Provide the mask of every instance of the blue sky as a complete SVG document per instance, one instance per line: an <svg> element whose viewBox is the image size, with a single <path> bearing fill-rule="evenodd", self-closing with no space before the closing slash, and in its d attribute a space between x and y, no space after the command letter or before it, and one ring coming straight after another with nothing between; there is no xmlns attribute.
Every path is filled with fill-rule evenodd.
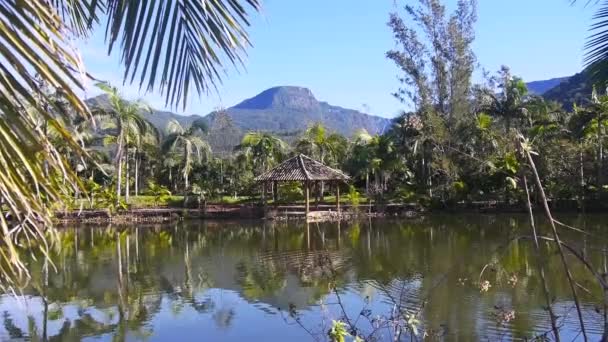
<svg viewBox="0 0 608 342"><path fill-rule="evenodd" d="M191 98L185 111L174 109L178 113L205 115L217 107L229 107L270 87L281 85L296 85L310 88L318 99L337 105L392 118L405 107L390 95L399 85L396 79L398 70L383 54L395 45L386 23L390 12L412 0L263 0L263 12L256 15L249 31L254 47L249 49L245 70L230 68L218 92ZM594 8L584 6L585 0L574 6L570 6L570 0L478 0L477 38L474 47L480 66L489 71L498 70L501 65L508 65L513 73L529 81L571 75L582 69L583 46ZM107 57L104 42L102 28L87 41L78 43L87 71L118 86L122 85L122 70L119 65L117 54ZM142 98L154 108L165 108L163 100L158 94L140 93L136 86L125 85L121 88L125 98ZM457 0L444 0L448 8L453 8ZM85 96L97 95L98 91L90 87Z"/></svg>

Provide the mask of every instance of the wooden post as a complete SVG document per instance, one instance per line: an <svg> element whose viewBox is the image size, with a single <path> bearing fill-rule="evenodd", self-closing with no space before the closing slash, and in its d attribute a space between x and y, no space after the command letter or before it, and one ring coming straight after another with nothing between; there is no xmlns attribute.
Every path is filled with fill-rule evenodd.
<svg viewBox="0 0 608 342"><path fill-rule="evenodd" d="M310 226L308 220L306 222L306 227L307 233L306 237L307 245L307 250L310 250Z"/></svg>
<svg viewBox="0 0 608 342"><path fill-rule="evenodd" d="M267 216L267 207L266 192L267 188L266 187L267 185L265 181L262 184L262 200L264 217L266 218Z"/></svg>
<svg viewBox="0 0 608 342"><path fill-rule="evenodd" d="M336 209L338 213L339 216L341 212L340 203L340 183L338 182L336 182Z"/></svg>
<svg viewBox="0 0 608 342"><path fill-rule="evenodd" d="M305 181L305 211L306 219L308 219L309 209L310 209L309 204L309 193L310 191L309 186L309 182L307 181Z"/></svg>

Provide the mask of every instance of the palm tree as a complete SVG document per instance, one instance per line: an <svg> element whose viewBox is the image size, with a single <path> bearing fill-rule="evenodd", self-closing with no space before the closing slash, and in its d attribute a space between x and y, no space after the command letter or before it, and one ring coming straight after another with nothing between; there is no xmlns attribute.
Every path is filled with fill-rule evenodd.
<svg viewBox="0 0 608 342"><path fill-rule="evenodd" d="M587 106L581 108L575 107L574 114L570 121L570 127L575 138L579 141L581 153L581 171L582 169L582 152L587 143L592 141L596 143L591 145L596 147L597 172L596 180L598 189L600 192L600 196L604 186L603 182L604 166L603 168L604 150L604 145L606 126L608 126L608 95L599 96L594 88L591 101ZM581 184L583 178L581 175Z"/></svg>
<svg viewBox="0 0 608 342"><path fill-rule="evenodd" d="M98 25L105 27L108 54L113 50L120 50L124 82L136 83L147 90L159 90L170 105L187 104L188 90L195 89L200 94L220 82L220 75L226 63L241 64L245 50L250 44L245 28L249 24L248 17L251 9L257 11L260 6L259 0L216 0L187 2L171 0L164 1L90 0L66 1L29 0L25 1L1 1L0 6L0 51L2 84L0 88L0 164L4 165L0 185L1 200L0 217L12 216L12 223L1 220L0 225L4 235L4 248L2 257L7 263L0 271L12 278L29 274L20 258L12 237L25 231L28 236L38 236L44 240L42 230L52 226L50 205L61 201L67 186L73 190L82 186L77 176L66 164L63 155L58 152L32 117L32 112L23 109L30 106L63 136L65 143L71 146L75 154L86 155L57 118L68 115L60 111L44 93L38 78L54 89L60 90L76 116L91 119L90 112L79 95L84 88L87 75L78 54L72 47L72 40L88 37ZM45 176L45 168L51 174L59 174L64 181L56 182Z"/></svg>
<svg viewBox="0 0 608 342"><path fill-rule="evenodd" d="M126 168L125 199L129 201L129 153L128 148L130 145L137 144L141 145L142 137L147 135L158 136L157 131L153 124L143 117L141 113L144 111L150 111L150 108L140 102L130 102L124 99L120 96L117 88L108 85L104 83L99 83L96 85L108 95L109 107L106 108L100 107L93 109L93 116L103 120L108 120L117 128L116 136L109 139L116 144L115 158L116 172L116 192L118 199L122 194L123 163Z"/></svg>
<svg viewBox="0 0 608 342"><path fill-rule="evenodd" d="M369 184L369 174L371 173L374 177L374 191L382 192L387 189L387 184L390 172L395 169L398 160L396 153L395 141L392 135L378 135L372 136L366 130L361 130L355 135L355 140L351 154L351 160L355 162L355 167L365 171L366 191L369 195L371 191Z"/></svg>
<svg viewBox="0 0 608 342"><path fill-rule="evenodd" d="M193 162L200 162L209 157L211 153L211 149L208 143L199 136L199 134L205 132L207 129L203 121L196 121L187 129L183 128L176 120L172 120L168 123L167 130L168 135L165 139L161 148L164 153L180 153L182 156L182 174L186 192L189 188L189 175L192 170Z"/></svg>
<svg viewBox="0 0 608 342"><path fill-rule="evenodd" d="M139 143L136 147L134 155L135 162L134 187L135 195L138 196L140 192L142 184L146 184L146 177L152 177L155 175L162 160L160 153L160 148L158 142L160 137L147 135L144 139L140 139Z"/></svg>
<svg viewBox="0 0 608 342"><path fill-rule="evenodd" d="M308 155L313 158L317 159L323 163L339 164L343 159L346 154L347 144L346 138L338 133L327 134L326 128L320 123L315 123L308 128L296 143L296 149L300 152Z"/></svg>
<svg viewBox="0 0 608 342"><path fill-rule="evenodd" d="M296 150L318 160L322 163L334 164L334 166L342 162L346 154L346 151L348 144L347 140L341 135L336 133L327 134L326 128L320 123L315 123L308 128L296 143ZM323 200L324 194L324 182L320 182L319 196L321 200Z"/></svg>
<svg viewBox="0 0 608 342"><path fill-rule="evenodd" d="M511 76L508 68L503 67L500 72L499 86L503 92L497 95L493 89L489 89L484 92L483 110L489 114L504 120L505 130L508 134L514 120L521 120L527 116L527 112L525 107L526 103L527 88L525 82L520 78Z"/></svg>
<svg viewBox="0 0 608 342"><path fill-rule="evenodd" d="M240 145L236 146L235 150L242 152L247 159L258 173L262 173L268 170L282 159L286 152L288 147L288 145L280 139L268 133L262 132L249 132L244 136Z"/></svg>

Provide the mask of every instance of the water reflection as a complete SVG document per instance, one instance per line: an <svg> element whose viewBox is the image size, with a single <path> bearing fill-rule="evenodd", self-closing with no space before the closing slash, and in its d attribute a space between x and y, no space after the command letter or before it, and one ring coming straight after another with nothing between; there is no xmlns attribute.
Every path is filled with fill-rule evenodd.
<svg viewBox="0 0 608 342"><path fill-rule="evenodd" d="M375 220L337 224L320 224L249 222L195 222L166 225L127 227L82 227L65 229L59 234L60 244L53 254L54 265L45 265L33 249L30 264L33 279L24 290L24 300L4 295L0 303L3 325L0 334L2 340L72 341L95 337L104 340L245 340L325 340L332 319L351 319L364 337L372 333L380 340L394 339L395 329L377 330L380 325L395 317L395 307L402 306L405 313L421 312L420 333L460 340L532 338L550 330L532 247L528 241L516 241L504 248L505 243L527 229L525 216L443 216L408 221ZM575 313L569 300L569 289L561 273L561 265L553 247L546 243L543 247L548 284L565 338L574 339L578 333ZM593 238L572 232L563 235L584 252L595 266L606 268L601 217L571 218L570 222L593 233ZM601 316L595 309L601 302L601 292L582 267L573 267L574 275L588 292L581 291L591 332L597 338L601 332ZM481 292L478 285L482 279L492 285L487 292ZM480 280L480 270L489 262L489 266ZM512 311L516 315L507 321L503 318Z"/></svg>

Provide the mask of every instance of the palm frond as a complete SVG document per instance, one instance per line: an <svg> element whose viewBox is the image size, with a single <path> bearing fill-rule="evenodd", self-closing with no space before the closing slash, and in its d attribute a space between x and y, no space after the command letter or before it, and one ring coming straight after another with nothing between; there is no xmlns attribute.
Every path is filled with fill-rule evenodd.
<svg viewBox="0 0 608 342"><path fill-rule="evenodd" d="M87 1L79 0L52 0L51 3L61 17L62 21L73 31L77 34L83 36L88 36L94 24L98 22L98 14L104 10L104 3L97 0L91 0Z"/></svg>
<svg viewBox="0 0 608 342"><path fill-rule="evenodd" d="M174 105L187 103L189 91L195 90L201 95L221 81L225 59L237 66L250 43L244 29L248 24L248 10L259 10L259 0L210 0L206 1L150 0L133 1L129 0L0 0L0 167L4 170L0 174L0 227L3 231L3 243L0 251L0 280L13 281L13 275L25 275L27 271L20 262L19 249L15 241L21 236L39 238L42 252L46 253L45 229L52 226L52 205L59 204L75 190L82 187L67 161L49 138L44 127L52 128L75 155L86 155L59 118L66 115L64 109L44 92L43 85L61 91L65 103L78 117L91 119L91 114L78 94L83 88L84 69L77 54L70 46L69 39L88 35L100 16L107 18L106 35L109 51L119 46L125 71L124 80L133 83L138 77L140 87L149 90L156 87L165 97L166 102ZM121 112L128 104L115 95L110 102L115 111ZM103 90L116 93L109 85L100 85ZM97 110L96 116L111 114ZM117 120L120 130L123 121Z"/></svg>
<svg viewBox="0 0 608 342"><path fill-rule="evenodd" d="M181 124L176 120L175 119L171 119L167 124L166 131L167 133L172 134L183 134L185 131Z"/></svg>
<svg viewBox="0 0 608 342"><path fill-rule="evenodd" d="M181 136L177 133L172 133L166 137L161 146L161 150L163 153L167 153L173 151L180 137Z"/></svg>
<svg viewBox="0 0 608 342"><path fill-rule="evenodd" d="M260 7L259 0L209 0L205 1L153 0L143 1L107 0L108 16L106 32L110 53L118 43L121 50L121 61L125 66L124 79L132 84L139 75L139 87L148 90L154 89L158 83L167 104L187 104L188 92L194 88L200 94L216 86L221 80L224 66L223 59L227 59L231 64L242 65L242 58L247 47L251 45L244 27L249 26L247 7L257 11Z"/></svg>
<svg viewBox="0 0 608 342"><path fill-rule="evenodd" d="M81 185L69 164L53 143L46 130L51 128L75 154L85 155L62 121L69 116L60 105L46 92L45 88L60 89L62 98L77 116L88 117L89 113L86 106L76 92L82 88L81 76L78 70L82 69L77 56L72 50L64 35L70 29L50 6L46 0L31 0L27 1L0 1L0 166L2 170L0 177L0 196L4 203L0 208L0 227L3 232L3 245L0 252L0 277L5 285L28 273L20 261L20 250L15 241L24 236L38 240L42 252L46 255L48 246L45 237L47 229L51 225L52 205L63 203L63 199Z"/></svg>
<svg viewBox="0 0 608 342"><path fill-rule="evenodd" d="M585 52L584 63L589 69L590 75L593 81L602 83L606 83L608 79L608 1L603 1L598 10L592 18L593 22L590 29L592 33L587 39L585 46L586 54Z"/></svg>

